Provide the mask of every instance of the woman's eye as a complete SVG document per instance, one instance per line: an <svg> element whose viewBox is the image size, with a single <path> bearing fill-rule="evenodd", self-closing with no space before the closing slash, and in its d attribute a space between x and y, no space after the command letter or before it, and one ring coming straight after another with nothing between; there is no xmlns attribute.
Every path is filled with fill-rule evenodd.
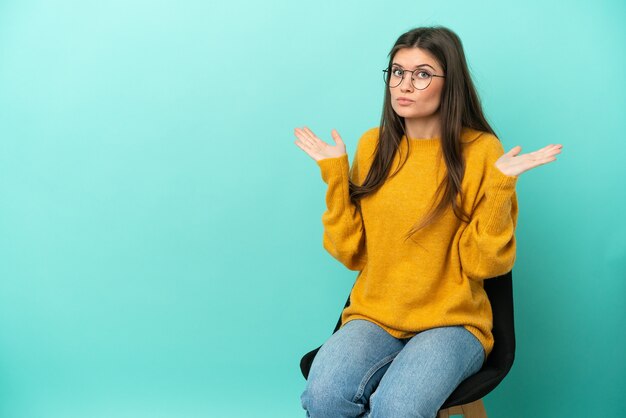
<svg viewBox="0 0 626 418"><path fill-rule="evenodd" d="M403 70L398 68L393 68L392 71L392 75L400 77L403 75Z"/></svg>
<svg viewBox="0 0 626 418"><path fill-rule="evenodd" d="M430 73L424 71L420 71L418 74L418 77L424 79L431 77Z"/></svg>

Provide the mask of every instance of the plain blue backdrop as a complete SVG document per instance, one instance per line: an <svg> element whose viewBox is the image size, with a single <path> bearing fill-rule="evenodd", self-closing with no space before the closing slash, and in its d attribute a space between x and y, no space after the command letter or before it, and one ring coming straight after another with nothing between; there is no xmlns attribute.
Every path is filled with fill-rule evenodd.
<svg viewBox="0 0 626 418"><path fill-rule="evenodd" d="M518 256L513 270L518 351L512 372L484 401L490 417L541 418L617 416L624 411L626 290L625 211L625 3L621 1L417 1L397 2L365 1L267 2L6 0L0 3L0 412L1 418L148 417L304 417L299 398L305 383L299 371L299 357L328 339L356 276L323 250L321 218L326 190L315 162L294 144L293 128L306 125L328 142L335 127L345 140L351 160L359 135L379 123L384 87L381 74L394 41L402 32L421 25L446 25L460 35L487 115L507 151L520 144L524 154L554 142L564 144L558 161L523 174L519 182Z"/></svg>

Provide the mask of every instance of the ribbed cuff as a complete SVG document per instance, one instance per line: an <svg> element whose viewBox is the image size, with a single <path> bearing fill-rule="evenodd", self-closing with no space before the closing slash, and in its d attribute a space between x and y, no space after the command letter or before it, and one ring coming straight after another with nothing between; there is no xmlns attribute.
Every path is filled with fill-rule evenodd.
<svg viewBox="0 0 626 418"><path fill-rule="evenodd" d="M498 233L500 232L504 223L508 222L510 217L511 205L511 201L512 197L515 192L518 176L507 176L495 167L488 183L485 197L489 206L489 217L484 228L487 232Z"/></svg>
<svg viewBox="0 0 626 418"><path fill-rule="evenodd" d="M328 184L331 178L335 176L347 177L349 172L349 162L347 154L343 154L342 156L331 158L327 158L316 161L317 164L320 168L323 181Z"/></svg>

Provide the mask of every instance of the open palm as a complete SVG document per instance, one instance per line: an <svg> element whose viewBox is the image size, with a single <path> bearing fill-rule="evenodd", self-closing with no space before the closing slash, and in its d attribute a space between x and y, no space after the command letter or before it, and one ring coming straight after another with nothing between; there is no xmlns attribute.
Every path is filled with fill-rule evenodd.
<svg viewBox="0 0 626 418"><path fill-rule="evenodd" d="M495 163L495 166L504 174L510 176L516 176L522 173L538 166L543 165L556 160L555 156L561 152L562 144L551 144L536 151L525 154L518 155L521 151L521 146L517 146L501 156Z"/></svg>
<svg viewBox="0 0 626 418"><path fill-rule="evenodd" d="M333 139L336 145L330 145L321 140L307 127L295 128L294 132L298 140L295 141L295 144L302 149L315 160L318 161L322 159L339 157L346 154L346 146L336 130L333 129L331 133Z"/></svg>

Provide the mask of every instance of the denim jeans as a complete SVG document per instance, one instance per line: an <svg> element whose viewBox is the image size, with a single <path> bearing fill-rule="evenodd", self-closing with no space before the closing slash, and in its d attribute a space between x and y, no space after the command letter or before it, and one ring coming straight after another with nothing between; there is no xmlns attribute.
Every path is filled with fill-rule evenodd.
<svg viewBox="0 0 626 418"><path fill-rule="evenodd" d="M305 390L301 396L302 406L309 418L406 418L410 417L434 418L447 398L463 380L479 371L484 361L484 350L479 340L462 326L439 327L423 331L410 338L396 339L379 326L367 320L356 319L348 322L328 339L317 353L311 366Z"/></svg>

